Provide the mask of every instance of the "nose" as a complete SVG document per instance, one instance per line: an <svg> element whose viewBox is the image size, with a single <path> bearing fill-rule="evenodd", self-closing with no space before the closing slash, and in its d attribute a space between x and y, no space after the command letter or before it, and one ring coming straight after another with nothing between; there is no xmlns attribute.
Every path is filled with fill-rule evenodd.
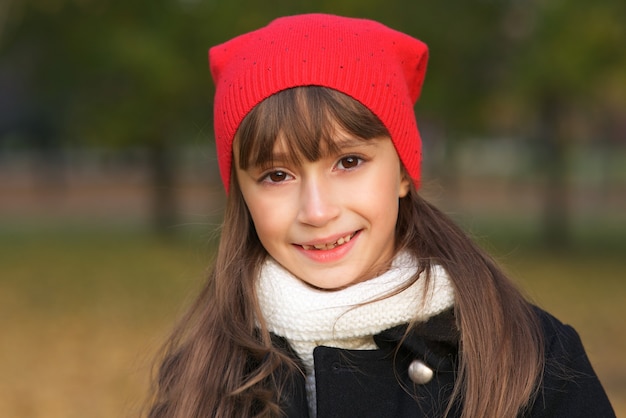
<svg viewBox="0 0 626 418"><path fill-rule="evenodd" d="M328 181L321 176L317 176L305 179L302 183L302 187L300 197L298 217L298 221L304 224L319 227L323 226L340 215L340 209L334 192Z"/></svg>

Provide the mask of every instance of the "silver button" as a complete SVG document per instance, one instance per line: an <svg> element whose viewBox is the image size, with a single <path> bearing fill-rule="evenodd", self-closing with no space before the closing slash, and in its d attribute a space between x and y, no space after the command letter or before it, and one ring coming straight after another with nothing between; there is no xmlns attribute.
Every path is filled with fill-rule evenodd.
<svg viewBox="0 0 626 418"><path fill-rule="evenodd" d="M409 366L408 370L408 374L410 378L414 383L419 384L425 384L432 380L434 374L432 369L428 367L425 363L420 360L413 360Z"/></svg>

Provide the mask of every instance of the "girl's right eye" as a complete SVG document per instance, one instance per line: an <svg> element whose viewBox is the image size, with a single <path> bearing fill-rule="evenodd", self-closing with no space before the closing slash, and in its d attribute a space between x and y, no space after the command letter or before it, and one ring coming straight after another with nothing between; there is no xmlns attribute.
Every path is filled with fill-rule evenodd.
<svg viewBox="0 0 626 418"><path fill-rule="evenodd" d="M288 179L290 175L284 171L277 170L272 172L268 173L261 178L261 182L275 183L279 183L284 181Z"/></svg>

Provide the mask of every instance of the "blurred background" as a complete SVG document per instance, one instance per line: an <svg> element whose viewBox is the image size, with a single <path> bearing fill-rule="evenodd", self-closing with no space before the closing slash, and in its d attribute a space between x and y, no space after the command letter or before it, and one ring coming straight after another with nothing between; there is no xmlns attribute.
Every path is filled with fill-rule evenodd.
<svg viewBox="0 0 626 418"><path fill-rule="evenodd" d="M424 140L424 194L447 212L492 252L533 301L576 328L619 416L626 416L626 295L623 277L626 261L626 4L623 0L517 1L334 0L257 2L250 0L1 0L0 5L0 363L0 416L13 418L138 417L147 394L153 358L174 321L202 281L213 250L224 201L212 143L212 86L207 61L208 47L261 26L280 15L317 11L372 18L426 41L431 50L427 79L416 112Z"/></svg>

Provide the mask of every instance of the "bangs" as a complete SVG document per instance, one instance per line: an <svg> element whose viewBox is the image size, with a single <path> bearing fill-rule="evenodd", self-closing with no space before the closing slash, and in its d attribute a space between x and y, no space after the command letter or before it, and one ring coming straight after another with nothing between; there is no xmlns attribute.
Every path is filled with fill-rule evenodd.
<svg viewBox="0 0 626 418"><path fill-rule="evenodd" d="M306 86L284 90L269 97L256 106L252 110L243 120L236 135L239 168L244 170L252 166L264 167L272 164L276 140L282 140L287 154L287 163L300 164L305 160L315 161L329 154L337 152L341 144L337 143L338 131L357 139L366 140L388 136L388 132L380 120L368 109L357 101L344 94L328 88L313 86Z"/></svg>

